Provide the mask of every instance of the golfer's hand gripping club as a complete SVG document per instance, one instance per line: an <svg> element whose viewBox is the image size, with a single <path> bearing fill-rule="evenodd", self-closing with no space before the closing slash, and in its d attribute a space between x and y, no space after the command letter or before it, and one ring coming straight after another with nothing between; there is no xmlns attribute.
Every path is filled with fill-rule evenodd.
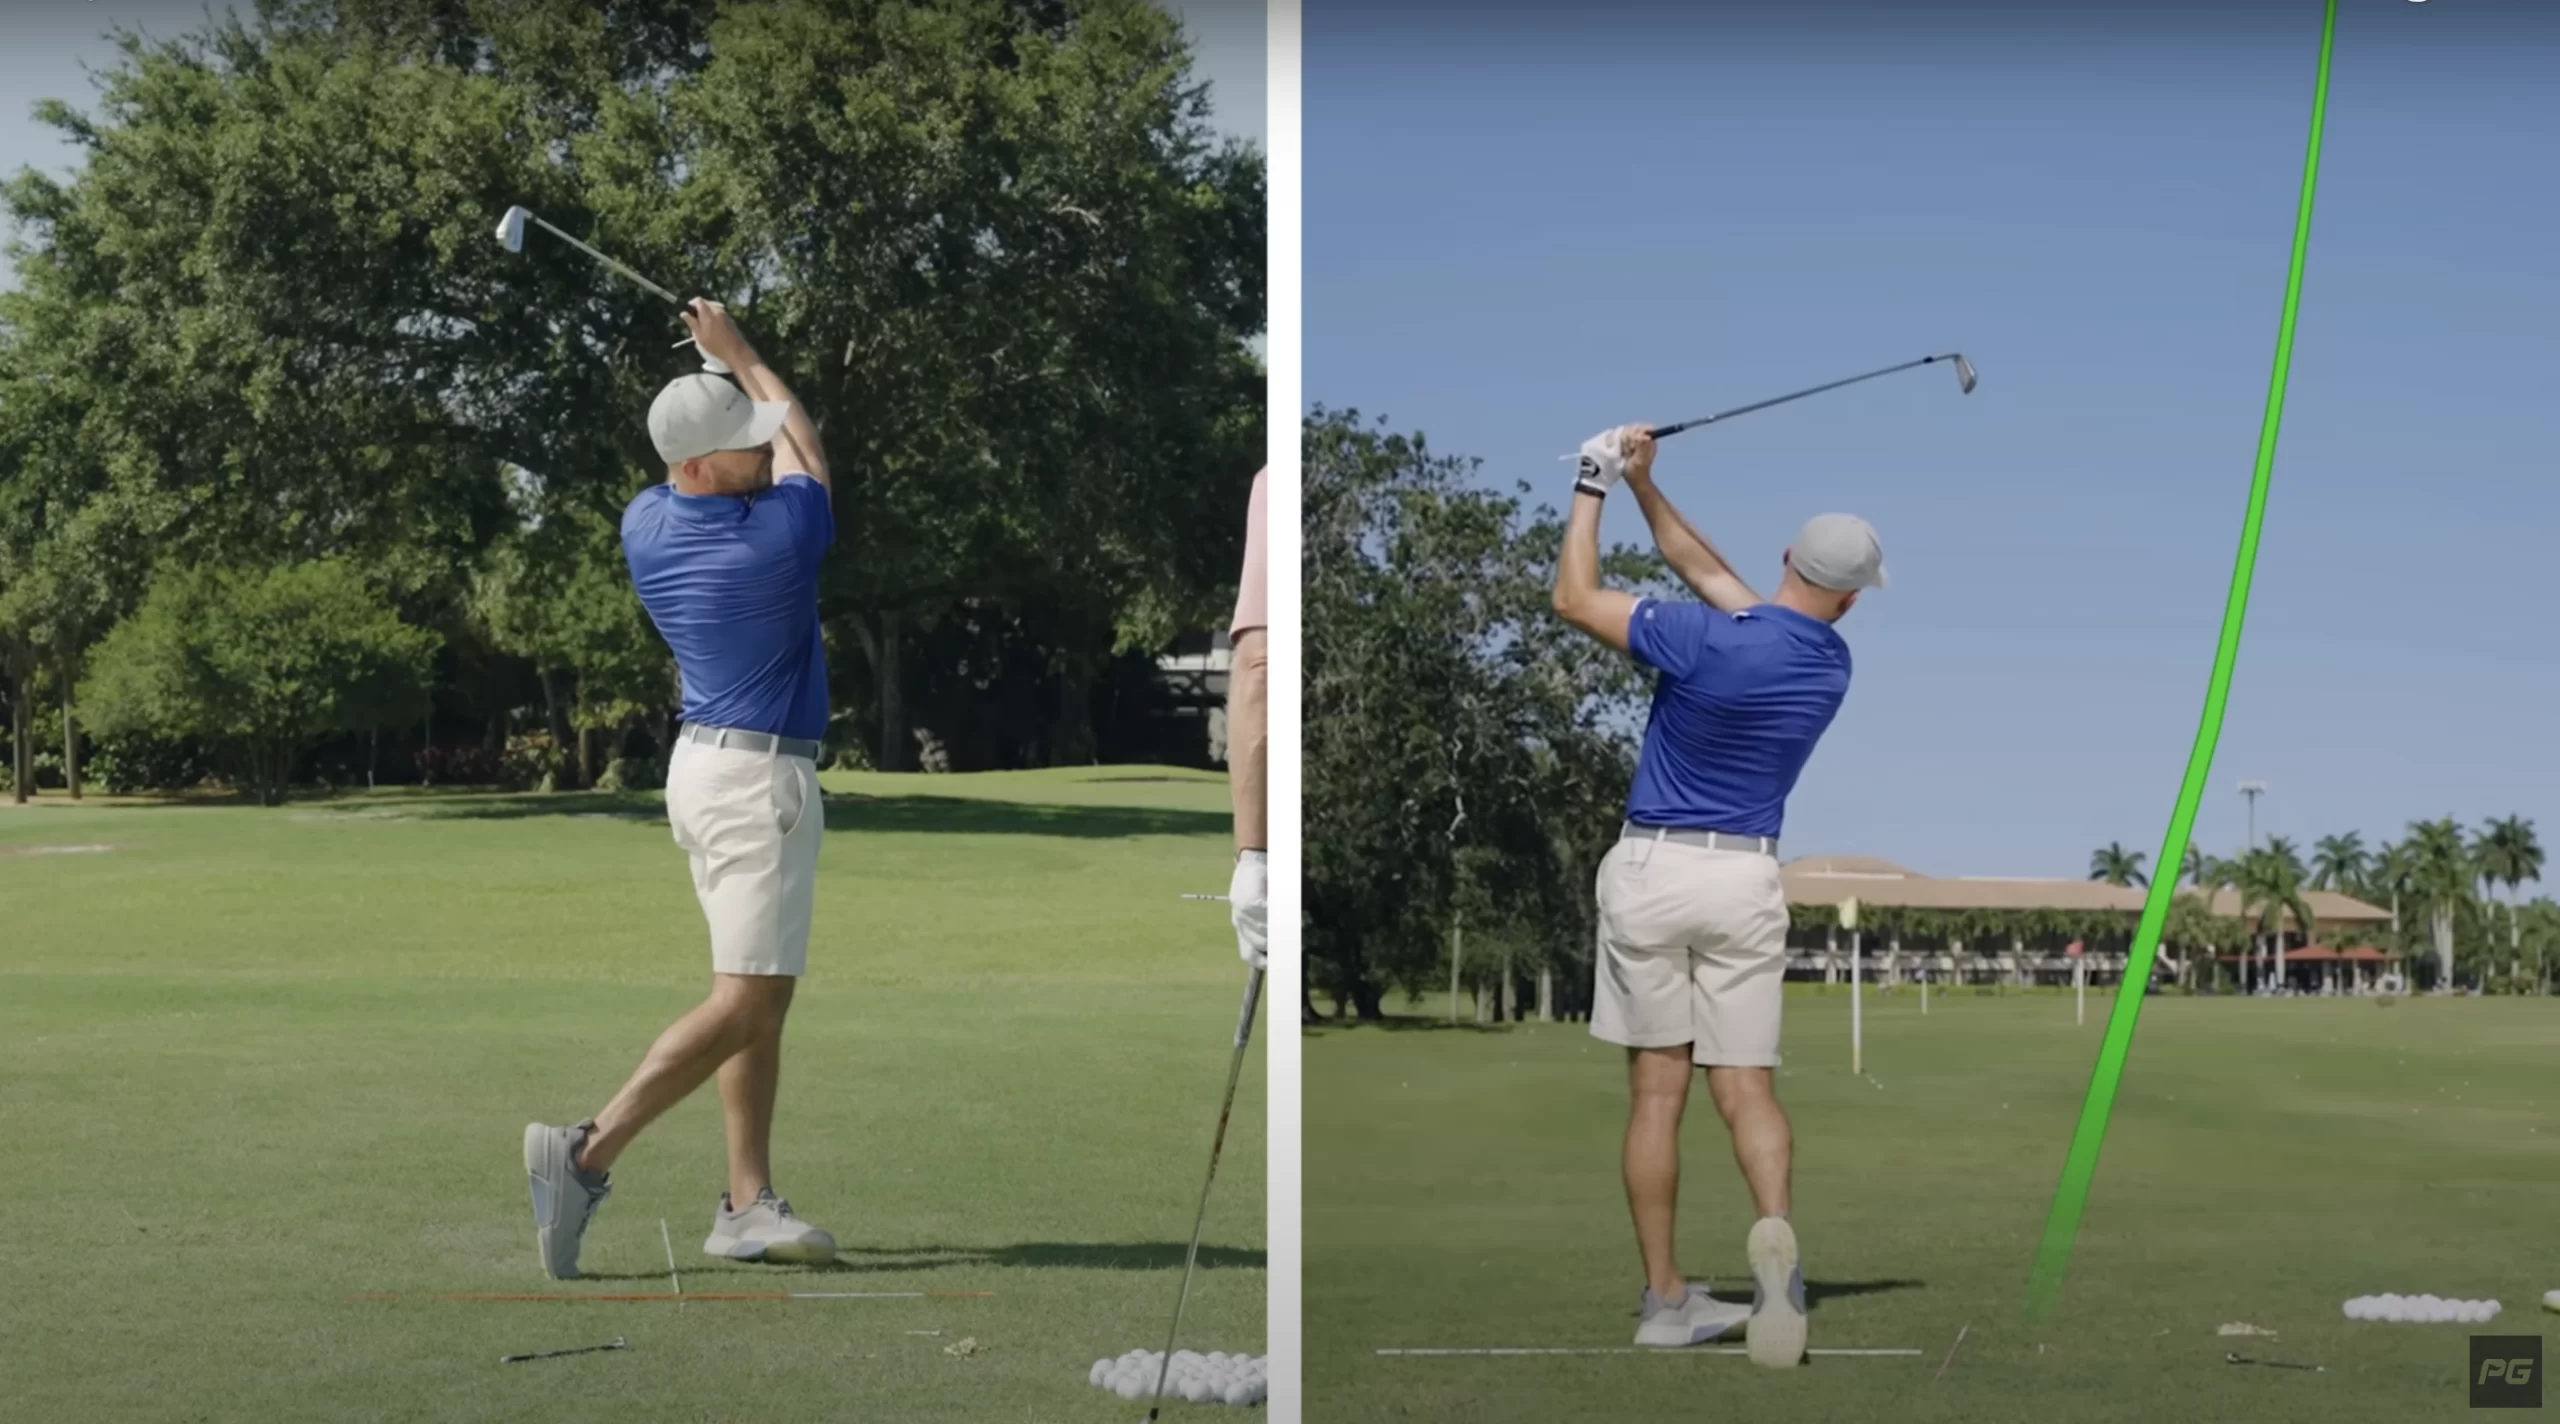
<svg viewBox="0 0 2560 1424"><path fill-rule="evenodd" d="M757 354L722 304L706 298L697 298L685 305L680 317L692 335L691 340L704 353L706 369L720 372L732 371L755 363Z"/></svg>
<svg viewBox="0 0 2560 1424"><path fill-rule="evenodd" d="M1639 480L1649 475L1653 456L1654 431L1640 424L1609 429L1586 440L1578 454L1561 457L1576 464L1576 490L1602 497L1631 475Z"/></svg>
<svg viewBox="0 0 2560 1424"><path fill-rule="evenodd" d="M1247 850L1238 855L1227 897L1232 923L1237 933L1240 959L1258 972L1267 967L1268 926L1267 903L1267 851Z"/></svg>

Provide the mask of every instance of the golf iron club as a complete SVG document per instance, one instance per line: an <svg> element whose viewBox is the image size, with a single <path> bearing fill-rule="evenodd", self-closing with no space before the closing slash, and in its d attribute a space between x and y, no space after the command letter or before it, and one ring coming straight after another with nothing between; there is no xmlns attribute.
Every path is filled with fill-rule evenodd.
<svg viewBox="0 0 2560 1424"><path fill-rule="evenodd" d="M1959 352L1929 356L1710 415L1670 425L1653 428L1650 433L1656 440L1690 429L1870 379L1928 364L1947 362L1953 363L1962 394L1971 394L1977 383L1977 374L1969 360Z"/></svg>
<svg viewBox="0 0 2560 1424"><path fill-rule="evenodd" d="M495 235L509 253L522 253L526 223L538 226L651 293L681 309L688 304L673 292L649 280L630 268L556 227L521 205L509 207L503 217ZM729 367L704 353L704 369L715 373L728 374ZM691 337L676 346L694 344Z"/></svg>
<svg viewBox="0 0 2560 1424"><path fill-rule="evenodd" d="M1234 1048L1211 1153L1186 1260L1184 1276L1152 1404L1146 1418L1151 1424L1159 1417L1179 1329L1195 1267L1210 1191L1231 1114L1241 1069L1261 993L1265 972L1264 968L1250 967L1235 1034Z"/></svg>

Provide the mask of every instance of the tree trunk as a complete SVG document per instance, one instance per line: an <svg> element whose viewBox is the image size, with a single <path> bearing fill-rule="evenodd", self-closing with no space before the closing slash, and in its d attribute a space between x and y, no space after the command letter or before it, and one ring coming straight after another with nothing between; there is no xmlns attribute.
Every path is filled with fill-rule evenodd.
<svg viewBox="0 0 2560 1424"><path fill-rule="evenodd" d="M540 678L544 697L546 726L553 750L553 765L557 768L560 780L574 782L580 769L574 758L577 736L571 721L572 695L574 688L567 673L552 669L543 669ZM573 786L560 786L555 783L555 790L578 789Z"/></svg>
<svg viewBox="0 0 2560 1424"><path fill-rule="evenodd" d="M885 772L906 771L912 766L911 734L903 701L901 630L896 612L881 613L875 669L877 675L881 725L881 750L879 769Z"/></svg>
<svg viewBox="0 0 2560 1424"><path fill-rule="evenodd" d="M2439 905L2432 911L2430 928L2439 968L2439 981L2437 992L2450 994L2454 987L2454 956L2452 916L2450 907Z"/></svg>
<svg viewBox="0 0 2560 1424"><path fill-rule="evenodd" d="M32 720L30 702L32 677L22 672L14 681L11 699L13 800L19 804L27 804L33 791Z"/></svg>
<svg viewBox="0 0 2560 1424"><path fill-rule="evenodd" d="M1383 1020L1382 1002L1383 994L1379 988L1362 979L1354 981L1350 987L1349 992L1355 1012L1360 1021L1375 1023Z"/></svg>
<svg viewBox="0 0 2560 1424"><path fill-rule="evenodd" d="M75 685L76 667L67 665L63 671L64 686L62 712L64 752L64 771L68 795L74 802L82 799L78 728L72 690Z"/></svg>
<svg viewBox="0 0 2560 1424"><path fill-rule="evenodd" d="M1095 764L1095 754L1092 730L1091 681L1081 662L1059 673L1058 702L1049 737L1047 765L1057 767Z"/></svg>
<svg viewBox="0 0 2560 1424"><path fill-rule="evenodd" d="M576 727L577 747L577 772L580 788L592 788L597 782L595 729L583 716ZM581 674L574 683L574 705L582 710L586 707L584 679Z"/></svg>
<svg viewBox="0 0 2560 1424"><path fill-rule="evenodd" d="M1541 965L1538 975L1538 1020L1543 1023L1555 1022L1554 999L1554 980L1552 966Z"/></svg>

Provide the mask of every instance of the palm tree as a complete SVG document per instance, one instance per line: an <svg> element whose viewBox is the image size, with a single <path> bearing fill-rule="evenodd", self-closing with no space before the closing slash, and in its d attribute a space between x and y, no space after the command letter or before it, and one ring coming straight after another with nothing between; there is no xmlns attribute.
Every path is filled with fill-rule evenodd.
<svg viewBox="0 0 2560 1424"><path fill-rule="evenodd" d="M2198 851L2191 844L2186 869L2191 886L2197 893L2198 901L2210 921L2221 923L2212 913L2213 903L2220 890L2235 885L2236 875L2234 863ZM2244 952L2235 963L2235 987L2245 994L2247 987L2247 960ZM2236 951L2245 943L2245 937L2235 937L2233 941ZM2209 951L2218 949L2218 944L2208 946ZM2217 963L2215 970L2218 983L2219 969Z"/></svg>
<svg viewBox="0 0 2560 1424"><path fill-rule="evenodd" d="M2363 882L2369 873L2371 857L2362 844L2359 833L2351 831L2343 834L2323 837L2315 844L2311 888L2348 893Z"/></svg>
<svg viewBox="0 0 2560 1424"><path fill-rule="evenodd" d="M2119 842L2110 842L2107 846L2092 853L2088 878L2117 886L2148 886L2147 876L2142 868L2148 857L2145 852L2125 849Z"/></svg>
<svg viewBox="0 0 2560 1424"><path fill-rule="evenodd" d="M2524 928L2524 936L2536 951L2538 990L2545 994L2549 994L2549 964L2552 950L2560 945L2560 904L2547 897L2538 897L2523 906L2520 920Z"/></svg>
<svg viewBox="0 0 2560 1424"><path fill-rule="evenodd" d="M2180 873L2181 878L2192 883L2209 858L2203 853L2198 845L2191 841L2186 846L2182 859Z"/></svg>
<svg viewBox="0 0 2560 1424"><path fill-rule="evenodd" d="M2414 869L2414 860L2407 842L2385 843L2375 855L2368 873L2361 886L2361 897L2371 901L2387 901L2391 909L2391 926L2395 950L2406 951L2407 945L2401 941L2402 933L2401 913L2402 897L2409 889Z"/></svg>
<svg viewBox="0 0 2560 1424"><path fill-rule="evenodd" d="M2244 917L2255 911L2259 932L2268 935L2275 984L2284 982L2283 922L2289 913L2308 945L2316 931L2316 920L2303 893L2309 876L2298 853L2285 837L2271 837L2264 847L2243 854L2238 875Z"/></svg>
<svg viewBox="0 0 2560 1424"><path fill-rule="evenodd" d="M2406 843L2411 862L2409 884L2413 899L2425 906L2439 973L2437 992L2450 993L2453 986L2454 958L2454 926L2457 907L2471 898L2474 875L2459 823L2449 815L2435 821L2411 822Z"/></svg>
<svg viewBox="0 0 2560 1424"><path fill-rule="evenodd" d="M2530 820L2519 815L2489 822L2473 842L2473 853L2480 880L2489 885L2504 885L2510 894L2505 906L2510 929L2511 977L2521 981L2521 933L2516 915L2517 894L2524 883L2537 882L2545 859Z"/></svg>

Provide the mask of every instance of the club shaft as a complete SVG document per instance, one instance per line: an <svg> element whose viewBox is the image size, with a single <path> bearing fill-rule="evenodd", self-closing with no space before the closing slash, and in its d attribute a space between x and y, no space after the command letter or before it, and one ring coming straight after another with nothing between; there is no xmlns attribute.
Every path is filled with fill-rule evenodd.
<svg viewBox="0 0 2560 1424"><path fill-rule="evenodd" d="M631 269L549 223L537 215L528 212L527 217L550 233L577 248L604 265L672 304L683 306L683 301L672 292L650 281Z"/></svg>
<svg viewBox="0 0 2560 1424"><path fill-rule="evenodd" d="M1938 356L1931 356L1831 382L1729 410L1672 425L1654 428L1650 433L1657 440L1679 432L1856 383L1946 359Z"/></svg>
<svg viewBox="0 0 2560 1424"><path fill-rule="evenodd" d="M1266 972L1262 967L1251 967L1240 1010L1229 1074L1226 1081L1207 1173L1205 1177L1186 1258L1185 1269L1172 1327L1160 1365L1159 1378L1148 1419L1154 1421L1159 1412L1197 1258L1211 1187L1222 1148Z"/></svg>

